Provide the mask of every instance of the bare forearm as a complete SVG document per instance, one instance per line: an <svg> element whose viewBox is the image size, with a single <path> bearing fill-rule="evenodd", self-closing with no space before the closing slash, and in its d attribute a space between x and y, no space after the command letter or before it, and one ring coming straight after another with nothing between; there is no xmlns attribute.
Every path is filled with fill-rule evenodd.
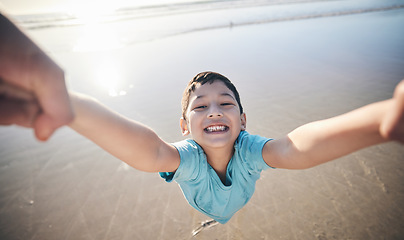
<svg viewBox="0 0 404 240"><path fill-rule="evenodd" d="M137 169L144 171L156 171L155 165L161 146L164 142L149 128L141 124L126 118L112 111L95 100L86 96L75 94L71 94L71 98L76 114L76 118L69 126L79 133L92 141L116 157L122 160Z"/></svg>
<svg viewBox="0 0 404 240"><path fill-rule="evenodd" d="M282 162L285 168L297 169L308 168L336 159L363 148L387 141L380 133L380 125L388 107L392 104L392 100L388 100L382 102L374 103L345 114L332 118L311 123L302 126L293 131L286 137L280 140L286 148L284 157L288 160Z"/></svg>

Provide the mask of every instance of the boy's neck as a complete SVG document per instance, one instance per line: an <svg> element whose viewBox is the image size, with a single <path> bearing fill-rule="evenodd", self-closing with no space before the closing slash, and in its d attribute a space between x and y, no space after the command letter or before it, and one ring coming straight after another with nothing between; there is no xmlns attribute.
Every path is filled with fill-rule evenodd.
<svg viewBox="0 0 404 240"><path fill-rule="evenodd" d="M231 147L220 149L204 149L207 159L208 162L215 171L223 183L225 184L226 180L226 178L227 166L234 153L234 146L229 146Z"/></svg>

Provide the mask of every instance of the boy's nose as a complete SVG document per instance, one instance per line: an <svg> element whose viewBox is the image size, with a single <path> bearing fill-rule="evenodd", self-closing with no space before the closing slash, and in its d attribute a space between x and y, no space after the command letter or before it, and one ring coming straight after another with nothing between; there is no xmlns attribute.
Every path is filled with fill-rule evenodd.
<svg viewBox="0 0 404 240"><path fill-rule="evenodd" d="M211 113L213 114L209 114L208 117L211 118L215 117L219 117L224 116L220 113Z"/></svg>
<svg viewBox="0 0 404 240"><path fill-rule="evenodd" d="M214 106L213 105L210 109L209 114L208 112L208 117L211 118L215 117L219 117L223 116L223 114L218 107Z"/></svg>

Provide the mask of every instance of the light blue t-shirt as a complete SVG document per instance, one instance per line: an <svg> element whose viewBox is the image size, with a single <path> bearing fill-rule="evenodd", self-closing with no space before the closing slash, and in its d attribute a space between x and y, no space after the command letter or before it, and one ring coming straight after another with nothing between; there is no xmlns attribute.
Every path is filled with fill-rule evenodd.
<svg viewBox="0 0 404 240"><path fill-rule="evenodd" d="M263 147L267 141L272 140L260 136L248 134L246 131L241 131L234 145L235 151L233 156L227 166L226 180L226 184L223 184L214 169L208 163L204 151L194 140L188 139L173 144L177 149L180 155L180 164L176 172L163 172L159 175L168 182L174 180L179 184L182 191L189 204L199 211L206 215L223 224L227 222L231 217L249 201L253 194L255 189L255 183L259 179L261 171L270 168L265 162L262 157L262 151Z"/></svg>

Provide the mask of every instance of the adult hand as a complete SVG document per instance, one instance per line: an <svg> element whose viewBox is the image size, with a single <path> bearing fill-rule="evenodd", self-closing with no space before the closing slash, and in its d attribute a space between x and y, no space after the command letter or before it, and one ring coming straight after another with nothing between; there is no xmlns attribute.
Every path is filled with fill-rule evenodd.
<svg viewBox="0 0 404 240"><path fill-rule="evenodd" d="M40 140L47 140L57 128L69 123L74 117L65 83L63 70L45 53L7 18L0 14L0 119L0 125L16 124L34 128L36 137Z"/></svg>

